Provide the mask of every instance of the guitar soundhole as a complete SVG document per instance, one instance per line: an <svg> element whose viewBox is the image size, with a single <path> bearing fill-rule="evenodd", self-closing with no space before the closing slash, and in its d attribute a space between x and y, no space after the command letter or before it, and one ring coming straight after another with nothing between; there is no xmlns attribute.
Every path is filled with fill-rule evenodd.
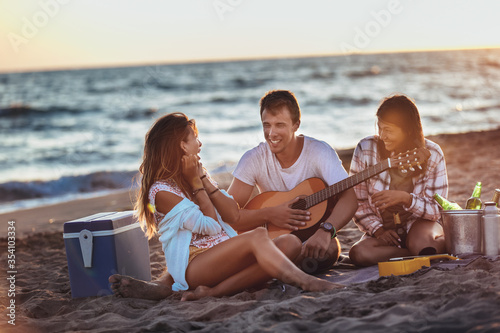
<svg viewBox="0 0 500 333"><path fill-rule="evenodd" d="M292 205L293 210L294 209L298 209L305 210L307 209L307 203L305 199L301 198L300 198L297 202Z"/></svg>

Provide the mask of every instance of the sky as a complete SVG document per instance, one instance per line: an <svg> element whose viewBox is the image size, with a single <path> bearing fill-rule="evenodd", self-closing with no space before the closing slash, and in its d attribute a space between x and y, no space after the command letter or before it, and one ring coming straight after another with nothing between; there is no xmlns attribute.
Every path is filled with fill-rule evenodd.
<svg viewBox="0 0 500 333"><path fill-rule="evenodd" d="M355 1L319 0L135 0L0 0L0 72L156 64L263 58L331 55L339 54L500 47L500 23L498 19L500 0L362 0Z"/></svg>

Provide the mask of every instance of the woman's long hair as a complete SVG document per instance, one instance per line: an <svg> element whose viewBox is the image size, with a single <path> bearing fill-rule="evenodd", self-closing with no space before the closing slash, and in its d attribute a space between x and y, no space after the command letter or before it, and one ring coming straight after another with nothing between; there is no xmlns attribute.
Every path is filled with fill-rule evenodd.
<svg viewBox="0 0 500 333"><path fill-rule="evenodd" d="M416 148L425 147L425 140L420 116L416 105L411 99L404 95L395 95L386 98L383 100L378 109L376 115L378 119L388 123L393 124L401 128L403 132L406 136L406 140L399 150L393 153L399 153ZM390 152L386 149L382 140L378 140L378 144L379 158L384 159L390 157Z"/></svg>
<svg viewBox="0 0 500 333"><path fill-rule="evenodd" d="M149 191L152 185L157 181L170 179L174 181L187 196L190 191L190 186L184 179L182 175L181 162L184 152L181 147L181 142L186 140L192 129L197 136L197 129L194 120L189 118L182 113L172 113L159 118L153 125L147 133L145 139L143 159L139 170L142 175L139 192L136 199L135 206L136 214L149 239L157 233L157 227L153 212L148 208L149 200Z"/></svg>

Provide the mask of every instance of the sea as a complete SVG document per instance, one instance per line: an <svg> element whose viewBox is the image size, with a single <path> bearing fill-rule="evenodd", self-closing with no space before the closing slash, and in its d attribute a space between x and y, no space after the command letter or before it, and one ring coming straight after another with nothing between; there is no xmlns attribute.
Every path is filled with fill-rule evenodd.
<svg viewBox="0 0 500 333"><path fill-rule="evenodd" d="M0 213L102 194L134 187L136 174L141 161L145 133L159 116L172 112L182 112L196 120L202 145L201 155L203 163L211 173L231 172L243 153L263 140L259 111L259 99L269 90L286 89L294 92L302 109L302 121L298 132L325 141L336 149L353 148L361 138L376 133L375 113L382 98L401 92L415 100L421 114L425 135L495 129L500 126L500 49L466 50L379 54L360 54L313 57L197 63L148 65L132 67L81 69L0 74Z"/></svg>

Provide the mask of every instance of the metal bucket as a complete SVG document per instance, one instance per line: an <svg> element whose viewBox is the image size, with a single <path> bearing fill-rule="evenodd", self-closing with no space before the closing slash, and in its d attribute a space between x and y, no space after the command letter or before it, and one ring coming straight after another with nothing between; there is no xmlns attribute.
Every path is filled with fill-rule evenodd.
<svg viewBox="0 0 500 333"><path fill-rule="evenodd" d="M481 242L482 238L481 225L482 210L450 210L442 212L443 227L444 231L446 248L447 252L454 255L465 254L481 254Z"/></svg>

